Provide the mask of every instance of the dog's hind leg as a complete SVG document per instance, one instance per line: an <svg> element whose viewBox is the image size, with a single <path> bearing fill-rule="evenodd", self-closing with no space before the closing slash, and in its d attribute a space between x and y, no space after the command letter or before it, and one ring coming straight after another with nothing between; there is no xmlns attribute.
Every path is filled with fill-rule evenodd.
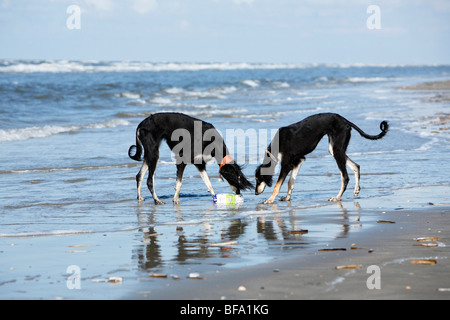
<svg viewBox="0 0 450 320"><path fill-rule="evenodd" d="M283 197L279 200L282 201L290 201L291 199L292 192L293 190L295 185L295 181L301 166L305 160L304 158L302 159L301 159L298 165L292 169L289 181L288 182L288 191L286 197Z"/></svg>
<svg viewBox="0 0 450 320"><path fill-rule="evenodd" d="M153 198L156 205L160 205L164 204L164 202L160 200L157 196L155 188L154 180L156 168L159 157L159 150L154 148L153 152L147 152L146 150L146 156L145 163L146 161L148 165L149 175L148 173L147 184L148 188L151 193Z"/></svg>
<svg viewBox="0 0 450 320"><path fill-rule="evenodd" d="M333 150L333 154L336 161L341 174L341 187L339 192L336 197L332 197L328 200L331 201L341 201L341 198L347 187L349 180L348 174L346 168L346 161L347 157L344 152L344 151L334 148Z"/></svg>
<svg viewBox="0 0 450 320"><path fill-rule="evenodd" d="M159 205L166 204L158 198L156 192L154 185L154 181L155 171L151 172L150 170L149 175L147 181L147 185L153 197L154 201L156 205Z"/></svg>
<svg viewBox="0 0 450 320"><path fill-rule="evenodd" d="M175 192L174 196L173 201L174 204L178 204L180 203L179 196L181 188L183 175L186 165L185 163L182 163L177 165L177 175L175 187Z"/></svg>
<svg viewBox="0 0 450 320"><path fill-rule="evenodd" d="M354 195L355 197L359 195L360 191L360 183L359 185L360 177L360 166L349 158L350 157L347 157L346 164L353 170L355 178L355 184Z"/></svg>
<svg viewBox="0 0 450 320"><path fill-rule="evenodd" d="M141 194L141 188L144 177L148 170L148 166L145 160L144 160L143 164L140 170L136 176L137 186L137 199L140 201L144 201L144 199Z"/></svg>

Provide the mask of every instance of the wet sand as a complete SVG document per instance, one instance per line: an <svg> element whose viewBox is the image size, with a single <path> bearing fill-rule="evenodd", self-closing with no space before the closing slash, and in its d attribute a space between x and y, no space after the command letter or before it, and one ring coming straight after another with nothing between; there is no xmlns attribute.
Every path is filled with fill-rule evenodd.
<svg viewBox="0 0 450 320"><path fill-rule="evenodd" d="M445 81L440 81L426 82L414 85L408 86L396 87L396 89L405 90L415 91L422 92L420 91L430 92L434 92L434 95L425 99L426 101L433 102L446 102L450 101L450 80L443 80Z"/></svg>
<svg viewBox="0 0 450 320"><path fill-rule="evenodd" d="M397 89L410 90L450 90L450 80L443 80L445 81L440 81L426 82L414 85L409 86L397 87Z"/></svg>
<svg viewBox="0 0 450 320"><path fill-rule="evenodd" d="M422 209L403 209L387 211L377 225L370 230L351 234L348 238L336 240L328 244L325 251L313 251L273 261L265 264L244 268L232 269L205 276L203 280L183 280L169 283L165 288L161 288L151 299L196 300L225 300L248 299L275 300L300 299L450 299L450 253L447 248L450 243L450 207L430 204ZM134 299L147 299L145 292L130 297ZM432 238L431 241L418 241L419 238Z"/></svg>

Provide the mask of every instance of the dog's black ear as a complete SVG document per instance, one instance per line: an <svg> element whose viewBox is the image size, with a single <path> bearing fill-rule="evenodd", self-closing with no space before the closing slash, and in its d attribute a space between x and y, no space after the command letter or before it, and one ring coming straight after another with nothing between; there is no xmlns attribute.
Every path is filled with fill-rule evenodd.
<svg viewBox="0 0 450 320"><path fill-rule="evenodd" d="M248 180L242 172L241 167L234 163L232 164L227 164L221 167L220 171L219 172L230 184L231 185L240 190L244 190L253 188L252 182L248 181Z"/></svg>
<svg viewBox="0 0 450 320"><path fill-rule="evenodd" d="M243 173L242 171L243 167L236 164L235 163L235 168L238 174L238 185L240 190L245 190L254 188L253 184L249 181Z"/></svg>
<svg viewBox="0 0 450 320"><path fill-rule="evenodd" d="M269 175L270 176L264 176L264 180L266 184L268 187L272 187L273 176Z"/></svg>
<svg viewBox="0 0 450 320"><path fill-rule="evenodd" d="M261 172L263 165L261 165L256 169L255 173L255 177L257 181L257 183L262 182L263 182L269 187L273 186L272 185L273 177L272 175L262 175Z"/></svg>
<svg viewBox="0 0 450 320"><path fill-rule="evenodd" d="M242 175L238 176L239 188L239 189L243 190L252 189L254 188L253 184L246 178L244 174L240 174Z"/></svg>

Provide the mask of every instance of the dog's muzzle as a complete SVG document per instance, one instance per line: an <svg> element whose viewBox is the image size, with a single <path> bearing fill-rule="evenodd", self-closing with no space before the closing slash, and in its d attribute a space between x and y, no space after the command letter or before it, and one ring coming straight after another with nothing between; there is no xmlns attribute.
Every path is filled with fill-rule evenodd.
<svg viewBox="0 0 450 320"><path fill-rule="evenodd" d="M255 190L255 195L258 195L264 192L266 185L266 183L262 182L258 185L257 186Z"/></svg>

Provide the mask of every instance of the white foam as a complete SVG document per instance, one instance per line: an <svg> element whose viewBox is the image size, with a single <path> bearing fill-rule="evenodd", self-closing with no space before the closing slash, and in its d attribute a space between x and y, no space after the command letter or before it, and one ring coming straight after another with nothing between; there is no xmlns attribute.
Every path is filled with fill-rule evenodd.
<svg viewBox="0 0 450 320"><path fill-rule="evenodd" d="M280 81L276 81L273 83L273 87L278 88L288 88L290 87L289 83Z"/></svg>
<svg viewBox="0 0 450 320"><path fill-rule="evenodd" d="M171 87L173 88L168 88L164 90L166 93L174 95L182 94L184 91L184 89L176 87Z"/></svg>
<svg viewBox="0 0 450 320"><path fill-rule="evenodd" d="M160 97L155 97L148 100L148 101L152 103L163 105L171 104L172 102L172 100L168 98Z"/></svg>
<svg viewBox="0 0 450 320"><path fill-rule="evenodd" d="M229 62L222 62L202 63L182 62L178 63L170 62L161 62L123 61L79 61L57 60L0 60L0 73L32 73L36 72L57 73L80 72L133 72L152 71L156 72L163 71L190 71L213 70L256 70L285 69L302 69L319 67L342 68L349 68L353 67L357 68L370 67L403 67L408 65L370 64L355 63L349 64L340 63L334 64L302 63L253 63L239 62L235 63ZM437 65L414 65L417 66L439 66Z"/></svg>
<svg viewBox="0 0 450 320"><path fill-rule="evenodd" d="M141 98L141 95L142 94L133 92L132 92L127 91L116 94L113 95L116 97L121 98L125 98L129 99L131 103L135 103L144 104L147 102Z"/></svg>
<svg viewBox="0 0 450 320"><path fill-rule="evenodd" d="M174 87L172 88L164 89L165 93L171 95L174 100L193 99L204 99L208 98L219 99L225 99L227 94L233 93L233 92L237 91L237 88L233 86L228 86L226 87L216 87L204 90L197 90L199 89L191 90L185 90L181 88Z"/></svg>
<svg viewBox="0 0 450 320"><path fill-rule="evenodd" d="M38 138L44 138L59 134L79 131L85 129L96 129L113 128L119 126L125 126L130 125L130 122L122 119L115 119L102 122L85 125L63 126L51 126L31 127L16 129L12 129L0 130L0 141L4 142L9 141L18 141L31 139Z"/></svg>
<svg viewBox="0 0 450 320"><path fill-rule="evenodd" d="M152 71L156 72L165 71L190 71L213 70L238 70L273 69L288 69L297 68L301 65L278 63L262 63L258 64L248 63L232 63L228 62L210 63L177 63L167 62L159 63L145 62L125 61L109 62L87 61L47 60L40 61L36 60L24 60L10 61L2 60L0 66L0 72L17 73L33 73L37 72L56 73L81 72L129 72Z"/></svg>
<svg viewBox="0 0 450 320"><path fill-rule="evenodd" d="M218 109L216 105L212 104L202 104L200 105L194 105L193 107L196 109Z"/></svg>
<svg viewBox="0 0 450 320"><path fill-rule="evenodd" d="M344 79L346 81L355 83L360 82L379 82L388 81L401 80L401 78L385 77L352 77Z"/></svg>
<svg viewBox="0 0 450 320"><path fill-rule="evenodd" d="M110 120L98 123L90 124L83 126L79 126L81 131L81 129L88 129L90 128L93 129L114 128L120 126L126 126L130 125L130 122L126 120L120 119L112 119L114 120Z"/></svg>
<svg viewBox="0 0 450 320"><path fill-rule="evenodd" d="M122 228L118 229L104 230L63 230L41 231L26 232L10 233L0 233L0 238L25 238L33 237L56 236L78 235L87 234L103 233L110 232L127 232L136 230L141 227L129 226Z"/></svg>
<svg viewBox="0 0 450 320"><path fill-rule="evenodd" d="M242 80L242 84L246 85L250 87L254 88L259 86L259 81L257 80L244 80L243 82Z"/></svg>
<svg viewBox="0 0 450 320"><path fill-rule="evenodd" d="M111 165L89 166L70 167L50 168L45 168L47 167L42 168L24 169L12 170L8 170L0 171L0 174L13 174L36 173L43 173L64 172L77 171L98 170L113 169L130 168L130 163L124 164Z"/></svg>
<svg viewBox="0 0 450 320"><path fill-rule="evenodd" d="M116 97L123 97L131 99L138 99L142 96L138 93L130 92L123 92L119 94L115 94Z"/></svg>

